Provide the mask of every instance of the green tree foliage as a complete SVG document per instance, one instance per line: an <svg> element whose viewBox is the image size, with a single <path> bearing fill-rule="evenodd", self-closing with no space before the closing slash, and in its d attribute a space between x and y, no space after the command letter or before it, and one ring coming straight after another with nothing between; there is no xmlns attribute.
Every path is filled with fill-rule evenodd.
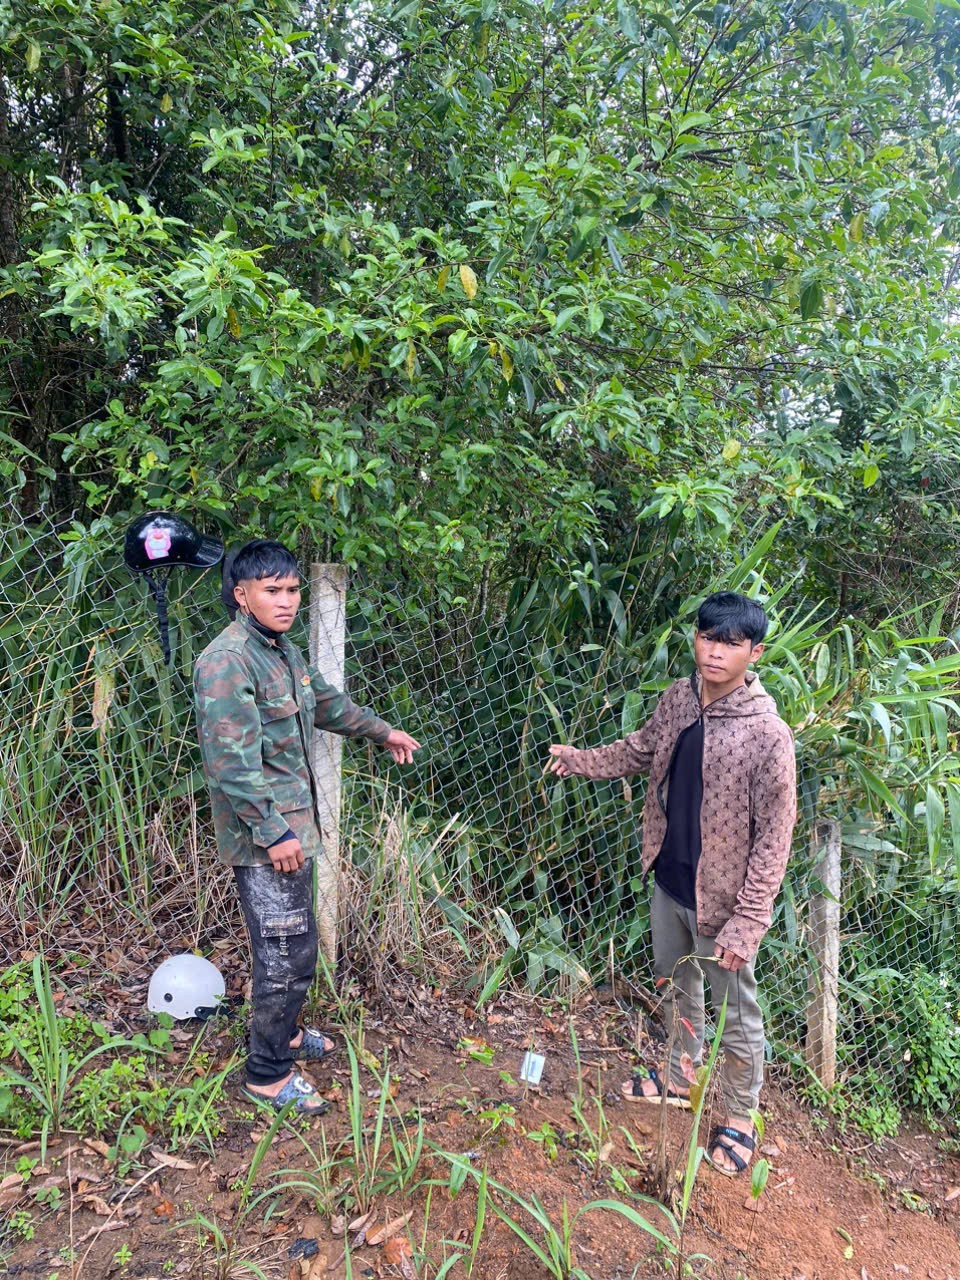
<svg viewBox="0 0 960 1280"><path fill-rule="evenodd" d="M99 516L145 503L184 504L236 527L273 531L371 567L388 560L456 587L585 557L590 584L653 545L663 559L662 592L694 563L722 568L745 525L783 518L783 564L803 564L816 589L868 610L879 587L907 595L916 560L932 565L921 591L930 592L957 545L955 347L951 326L958 190L955 75L960 54L960 4L915 0L683 2L467 0L301 6L283 1L133 5L127 0L8 0L0 9L0 322L6 471L28 509L42 501Z"/></svg>

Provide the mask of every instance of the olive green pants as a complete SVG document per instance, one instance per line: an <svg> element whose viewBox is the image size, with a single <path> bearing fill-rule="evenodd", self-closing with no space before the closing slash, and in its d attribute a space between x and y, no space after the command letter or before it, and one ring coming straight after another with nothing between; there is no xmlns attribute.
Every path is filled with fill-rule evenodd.
<svg viewBox="0 0 960 1280"><path fill-rule="evenodd" d="M709 982L712 1007L717 1020L726 997L726 1016L721 1040L722 1062L719 1069L720 1087L728 1113L745 1119L758 1106L763 1077L764 1035L762 1013L757 1001L753 958L735 973L721 968L713 959L716 938L697 935L696 913L675 901L655 884L651 908L651 922L655 970L664 999L667 1028L673 1045L668 1075L673 1086L687 1087L681 1069L681 1054L688 1053L696 1067L702 1062L705 1025L704 978Z"/></svg>

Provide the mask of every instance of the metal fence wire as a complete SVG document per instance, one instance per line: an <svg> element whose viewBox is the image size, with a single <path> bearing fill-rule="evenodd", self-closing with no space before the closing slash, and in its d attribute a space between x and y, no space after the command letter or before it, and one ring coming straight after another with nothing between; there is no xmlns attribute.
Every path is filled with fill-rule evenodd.
<svg viewBox="0 0 960 1280"><path fill-rule="evenodd" d="M542 772L551 740L598 746L634 729L651 713L659 689L687 668L681 647L664 644L640 657L614 636L605 644L569 644L552 634L521 589L472 605L439 601L405 582L353 582L347 604L346 681L351 697L418 736L425 747L406 770L363 741L346 744L340 834L343 869L340 933L344 964L365 982L413 971L440 984L471 980L476 998L518 981L537 991L574 989L610 971L649 989L652 984L647 902L639 865L643 780L557 783ZM13 967L41 944L52 954L66 946L141 983L162 955L185 946L206 950L241 929L229 875L217 861L196 743L190 679L194 657L225 622L218 572L175 571L169 587L173 664L164 666L148 592L122 564L117 532L8 516L0 535L0 889L0 962ZM821 890L813 832L825 792L840 825L843 851L839 996L840 1064L844 1078L872 1082L890 1104L941 1101L924 1094L917 1075L936 1038L956 1036L960 980L955 931L960 831L950 788L935 842L926 806L866 793L827 774L810 787L811 723L797 723L802 810L788 876L759 959L771 1054L802 1062L808 1003L819 976L810 945L810 901ZM953 1070L960 1084L959 1040Z"/></svg>

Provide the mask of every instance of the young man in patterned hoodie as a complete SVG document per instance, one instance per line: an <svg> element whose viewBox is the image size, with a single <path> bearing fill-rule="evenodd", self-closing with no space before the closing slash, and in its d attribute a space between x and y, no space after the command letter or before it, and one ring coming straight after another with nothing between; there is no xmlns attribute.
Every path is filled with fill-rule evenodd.
<svg viewBox="0 0 960 1280"><path fill-rule="evenodd" d="M703 1052L705 971L716 1015L727 998L720 1079L727 1115L709 1138L708 1159L718 1171L733 1176L748 1167L755 1143L751 1112L758 1108L764 1058L764 1033L754 974L755 953L771 922L773 905L783 879L796 817L795 755L792 734L749 665L760 656L769 621L758 603L733 592L718 592L702 601L694 634L695 673L673 684L661 697L648 723L622 740L589 751L553 744L548 768L557 775L605 779L650 774L643 815L642 865L654 874L651 920L655 973L673 984L674 998L666 1002L674 1050L662 1078L655 1067L638 1074L622 1088L627 1100L690 1107L680 1060L685 1053L698 1065Z"/></svg>
<svg viewBox="0 0 960 1280"><path fill-rule="evenodd" d="M295 619L301 596L299 568L293 555L279 543L258 539L243 546L225 566L225 598L232 594L240 613L201 654L194 667L194 686L202 760L210 792L216 839L222 860L233 867L252 950L252 1011L245 1091L276 1110L292 1102L295 1110L317 1115L328 1107L311 1083L295 1070L295 1061L319 1061L334 1045L321 1032L298 1025L302 1007L317 964L318 940L313 908L312 859L322 854L315 779L309 759L314 729L368 738L390 752L397 763L409 763L420 744L324 682L286 637Z"/></svg>

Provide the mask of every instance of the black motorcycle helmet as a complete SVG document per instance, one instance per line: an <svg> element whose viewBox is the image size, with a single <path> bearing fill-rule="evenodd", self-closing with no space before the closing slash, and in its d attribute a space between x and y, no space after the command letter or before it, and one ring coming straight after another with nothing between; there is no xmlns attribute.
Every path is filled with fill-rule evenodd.
<svg viewBox="0 0 960 1280"><path fill-rule="evenodd" d="M169 568L177 566L205 569L214 566L224 557L224 545L217 539L203 536L184 518L175 514L161 511L148 513L138 518L127 530L124 542L124 561L131 570L144 578L156 603L158 627L164 662L170 666L170 647L166 587Z"/></svg>
<svg viewBox="0 0 960 1280"><path fill-rule="evenodd" d="M124 561L131 570L140 573L175 565L199 568L209 568L219 563L224 554L224 546L218 539L206 537L198 532L187 520L176 514L160 511L148 513L138 518L126 531L124 546Z"/></svg>

